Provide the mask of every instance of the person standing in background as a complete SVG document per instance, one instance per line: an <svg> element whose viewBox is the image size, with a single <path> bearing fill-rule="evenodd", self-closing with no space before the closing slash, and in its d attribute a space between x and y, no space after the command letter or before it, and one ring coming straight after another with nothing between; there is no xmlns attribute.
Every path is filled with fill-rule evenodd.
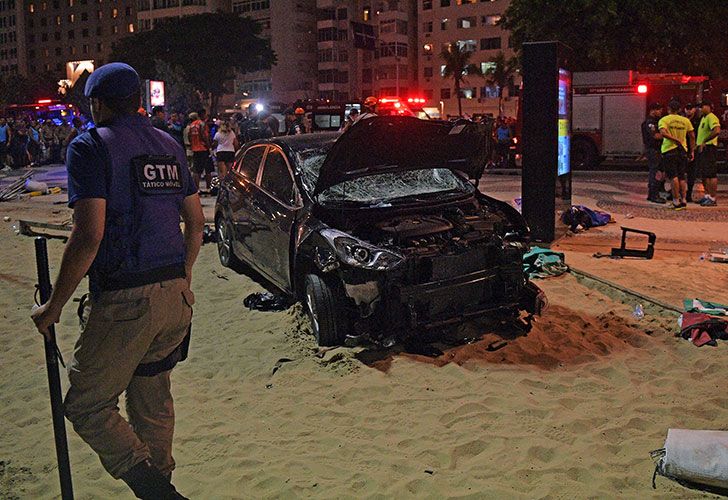
<svg viewBox="0 0 728 500"><path fill-rule="evenodd" d="M666 201L659 196L660 190L660 181L658 181L658 172L660 168L661 155L660 150L662 141L662 137L658 129L658 123L662 113L662 106L658 103L652 103L649 107L649 113L647 118L642 124L641 128L643 145L648 164L648 188L647 201L654 203L662 204Z"/></svg>
<svg viewBox="0 0 728 500"><path fill-rule="evenodd" d="M717 193L718 189L717 166L717 154L718 136L720 133L720 123L717 117L713 112L712 102L705 100L701 103L702 109L702 118L698 127L697 139L698 165L698 171L703 183L705 194L703 199L698 202L702 206L717 206Z"/></svg>

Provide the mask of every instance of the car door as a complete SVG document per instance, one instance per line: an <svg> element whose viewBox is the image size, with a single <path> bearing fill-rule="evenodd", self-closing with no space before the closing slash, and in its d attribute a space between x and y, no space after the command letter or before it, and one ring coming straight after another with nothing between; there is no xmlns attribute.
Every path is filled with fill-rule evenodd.
<svg viewBox="0 0 728 500"><path fill-rule="evenodd" d="M262 169L258 179L259 188L252 198L254 218L268 229L252 232L249 240L256 267L275 284L284 290L291 291L290 262L291 236L297 210L301 207L300 197L295 186L289 161L282 149L275 145L270 145L266 153Z"/></svg>
<svg viewBox="0 0 728 500"><path fill-rule="evenodd" d="M250 262L252 255L250 244L251 235L259 228L255 219L257 215L252 211L252 197L257 188L256 184L267 146L263 144L253 146L247 149L243 155L239 156L233 167L231 175L226 176L224 182L227 189L233 235L233 248L237 256L246 262Z"/></svg>

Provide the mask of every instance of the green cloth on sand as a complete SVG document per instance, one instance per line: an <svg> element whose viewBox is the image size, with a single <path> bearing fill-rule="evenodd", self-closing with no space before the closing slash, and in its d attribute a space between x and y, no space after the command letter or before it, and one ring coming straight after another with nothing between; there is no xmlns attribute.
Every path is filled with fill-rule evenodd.
<svg viewBox="0 0 728 500"><path fill-rule="evenodd" d="M523 256L523 271L528 274L530 279L537 278L545 278L554 276L558 276L568 271L568 267L565 263L564 253L556 252L549 249L536 246Z"/></svg>
<svg viewBox="0 0 728 500"><path fill-rule="evenodd" d="M702 300L695 298L697 299L684 299L683 303L685 311L688 312L701 313L711 315L719 315L728 316L728 305L721 304Z"/></svg>

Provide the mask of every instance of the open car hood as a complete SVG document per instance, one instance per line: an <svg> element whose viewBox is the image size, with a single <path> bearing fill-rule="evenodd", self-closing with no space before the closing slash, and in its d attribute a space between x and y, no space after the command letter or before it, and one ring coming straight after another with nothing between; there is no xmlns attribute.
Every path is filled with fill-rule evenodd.
<svg viewBox="0 0 728 500"><path fill-rule="evenodd" d="M422 120L414 117L392 116L379 116L358 121L335 141L322 164L314 192L314 196L335 185L345 181L374 174L433 168L445 168L462 173L471 179L480 179L487 159L489 135L485 125L463 120L455 123Z"/></svg>

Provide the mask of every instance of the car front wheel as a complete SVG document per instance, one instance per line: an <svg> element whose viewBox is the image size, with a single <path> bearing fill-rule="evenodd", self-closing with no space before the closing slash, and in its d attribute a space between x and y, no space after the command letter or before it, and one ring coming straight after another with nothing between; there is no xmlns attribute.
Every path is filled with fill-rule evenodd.
<svg viewBox="0 0 728 500"><path fill-rule="evenodd" d="M346 337L348 324L347 317L347 312L341 303L340 299L336 293L336 289L316 274L308 274L305 280L305 298L306 308L312 324L314 335L319 346L333 346L342 345Z"/></svg>

